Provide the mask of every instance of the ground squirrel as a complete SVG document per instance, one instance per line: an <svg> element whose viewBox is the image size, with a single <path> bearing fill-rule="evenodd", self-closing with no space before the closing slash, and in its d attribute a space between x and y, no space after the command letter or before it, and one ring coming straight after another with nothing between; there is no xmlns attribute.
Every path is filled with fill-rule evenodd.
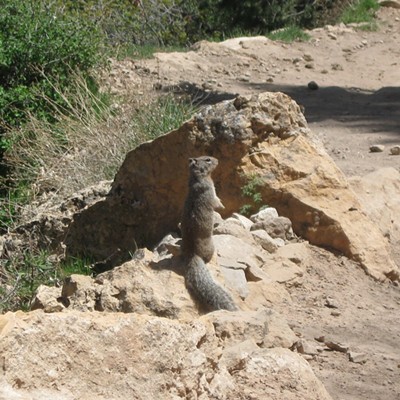
<svg viewBox="0 0 400 400"><path fill-rule="evenodd" d="M225 309L232 311L237 309L231 297L223 288L216 284L206 266L213 256L214 246L212 239L214 209L224 207L216 194L214 184L211 178L211 174L218 164L218 160L208 156L189 159L190 176L189 181L189 189L185 204L181 222L182 242L181 250L184 262L186 263L185 282L188 289L198 302L209 310Z"/></svg>

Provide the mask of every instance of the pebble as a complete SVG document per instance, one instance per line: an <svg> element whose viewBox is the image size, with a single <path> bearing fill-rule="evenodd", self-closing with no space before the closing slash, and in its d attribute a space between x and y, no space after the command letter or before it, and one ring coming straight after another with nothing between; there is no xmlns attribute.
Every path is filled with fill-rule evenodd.
<svg viewBox="0 0 400 400"><path fill-rule="evenodd" d="M295 344L297 351L301 354L303 354L311 356L316 355L319 353L317 346L304 340L300 340Z"/></svg>
<svg viewBox="0 0 400 400"><path fill-rule="evenodd" d="M342 65L341 65L338 63L335 63L331 64L331 66L332 70L341 71L343 71L343 69Z"/></svg>
<svg viewBox="0 0 400 400"><path fill-rule="evenodd" d="M330 32L328 33L328 37L329 37L333 40L337 40L337 37L334 33Z"/></svg>
<svg viewBox="0 0 400 400"><path fill-rule="evenodd" d="M400 155L400 145L397 145L395 146L390 149L390 154L393 155Z"/></svg>
<svg viewBox="0 0 400 400"><path fill-rule="evenodd" d="M335 309L339 308L339 305L337 301L333 299L328 297L325 302L325 306L329 308L335 308Z"/></svg>
<svg viewBox="0 0 400 400"><path fill-rule="evenodd" d="M366 362L367 360L367 355L364 353L349 352L349 360L352 362L362 364Z"/></svg>
<svg viewBox="0 0 400 400"><path fill-rule="evenodd" d="M383 152L385 148L385 146L383 145L374 145L370 146L369 150L371 151L369 152L375 152L373 153L379 152Z"/></svg>
<svg viewBox="0 0 400 400"><path fill-rule="evenodd" d="M310 69L314 69L314 64L312 63L306 63L305 66L305 68Z"/></svg>
<svg viewBox="0 0 400 400"><path fill-rule="evenodd" d="M326 341L325 344L329 349L340 352L347 353L349 349L349 346L344 344L338 343L339 342Z"/></svg>
<svg viewBox="0 0 400 400"><path fill-rule="evenodd" d="M317 90L319 89L319 85L314 81L310 81L308 84L308 88L311 90Z"/></svg>
<svg viewBox="0 0 400 400"><path fill-rule="evenodd" d="M211 83L207 82L205 82L202 84L202 88L205 90L212 90L213 87L212 87Z"/></svg>
<svg viewBox="0 0 400 400"><path fill-rule="evenodd" d="M313 61L313 57L309 54L304 54L303 57L304 60L308 62Z"/></svg>

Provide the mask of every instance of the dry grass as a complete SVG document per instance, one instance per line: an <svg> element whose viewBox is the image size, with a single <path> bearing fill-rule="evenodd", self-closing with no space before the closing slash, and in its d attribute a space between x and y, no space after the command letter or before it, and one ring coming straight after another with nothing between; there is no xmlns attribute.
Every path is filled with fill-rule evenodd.
<svg viewBox="0 0 400 400"><path fill-rule="evenodd" d="M94 95L87 83L81 76L74 74L75 83L73 92L61 92L54 84L54 89L67 106L61 107L47 98L45 100L53 107L55 121L49 122L30 115L27 123L22 128L8 132L8 138L14 143L5 156L13 172L12 179L18 184L24 183L24 197L30 201L37 200L46 193L51 193L54 200L70 195L79 190L104 180L112 179L125 158L126 153L145 141L149 140L178 127L195 112L191 105L175 99L172 95L153 99L112 98L108 95Z"/></svg>
<svg viewBox="0 0 400 400"><path fill-rule="evenodd" d="M63 108L41 95L54 110L53 121L49 122L38 118L33 115L28 115L28 122L21 128L7 131L7 139L12 145L5 156L13 174L7 178L6 184L11 182L11 187L6 196L0 198L0 232L13 231L20 225L27 222L37 215L39 211L61 203L62 199L82 189L114 177L128 152L140 144L178 127L194 113L194 107L169 95L158 98L134 98L112 97L106 94L94 94L85 80L80 75L74 74L75 84L74 89L64 93L54 84L54 89L65 105ZM72 260L63 261L62 255L54 256L49 249L41 249L33 239L9 252L3 252L0 259L0 313L21 308L28 309L39 284L55 285L65 276L76 271L87 273L92 272L84 260Z"/></svg>

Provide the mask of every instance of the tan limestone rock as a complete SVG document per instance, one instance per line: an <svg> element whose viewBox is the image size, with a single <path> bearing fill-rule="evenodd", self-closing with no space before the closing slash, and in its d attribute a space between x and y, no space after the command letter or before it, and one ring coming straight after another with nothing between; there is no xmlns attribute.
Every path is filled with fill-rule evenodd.
<svg viewBox="0 0 400 400"><path fill-rule="evenodd" d="M142 259L134 259L110 271L99 274L96 278L80 275L73 275L66 279L62 289L43 287L36 294L34 302L35 308L43 309L48 312L56 312L62 309L80 311L132 312L175 319L190 319L198 315L198 311L185 286L183 277L176 262L170 259L164 259L158 262L153 262L149 259L151 252ZM47 296L42 295L47 292Z"/></svg>
<svg viewBox="0 0 400 400"><path fill-rule="evenodd" d="M62 301L62 297L61 292L62 288L58 287L51 287L44 285L40 285L36 291L35 297L32 303L31 308L33 310L42 309L46 312L58 312L62 311L65 307Z"/></svg>
<svg viewBox="0 0 400 400"><path fill-rule="evenodd" d="M383 168L361 177L353 177L349 180L351 187L355 192L361 203L362 210L376 225L380 230L384 237L389 241L393 256L397 263L400 264L400 216L398 211L400 208L400 172L393 168Z"/></svg>
<svg viewBox="0 0 400 400"><path fill-rule="evenodd" d="M332 400L307 363L298 355L286 349L278 348L271 349L259 348L251 338L240 338L236 331L234 340L219 337L208 317L184 323L173 320L130 313L67 312L50 314L37 311L28 313L9 313L0 316L0 352L2 356L2 366L0 374L0 398L37 400L46 399L68 400L73 399L90 399L109 400L138 399L142 400L192 398L206 399L210 398L233 399L245 395L250 398L260 398L294 400ZM243 333L252 333L261 340L266 331L260 321L251 325ZM212 313L216 319L224 317L228 312Z"/></svg>

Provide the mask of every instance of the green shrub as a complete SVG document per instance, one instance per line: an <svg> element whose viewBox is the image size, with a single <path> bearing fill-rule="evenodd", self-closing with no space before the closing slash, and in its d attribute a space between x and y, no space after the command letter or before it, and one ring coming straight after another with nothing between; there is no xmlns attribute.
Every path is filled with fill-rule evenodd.
<svg viewBox="0 0 400 400"><path fill-rule="evenodd" d="M296 26L291 26L281 29L268 34L268 37L273 40L280 40L286 42L292 42L296 40L299 41L306 41L310 39L310 36L298 27Z"/></svg>
<svg viewBox="0 0 400 400"><path fill-rule="evenodd" d="M259 209L262 203L262 196L260 190L263 184L262 178L256 174L251 175L242 177L246 180L246 182L241 189L242 193L242 197L247 198L245 199L250 202L245 204L240 208L239 212L243 215L249 216L252 213Z"/></svg>
<svg viewBox="0 0 400 400"><path fill-rule="evenodd" d="M53 102L59 103L61 100L54 91L51 81L55 78L65 86L69 86L71 71L78 69L83 73L88 71L100 62L99 53L102 37L96 26L92 22L64 12L63 8L55 6L53 2L42 0L33 1L27 0L0 0L1 11L0 16L0 120L3 126L19 126L25 121L27 112L33 113L42 118L50 118L51 114L48 108L48 103L37 97L37 92L45 93ZM3 150L11 145L3 140L0 145Z"/></svg>
<svg viewBox="0 0 400 400"><path fill-rule="evenodd" d="M379 6L378 2L375 0L357 0L351 2L350 6L345 9L340 19L344 24L353 23L359 23L363 22L372 23L374 19L375 13Z"/></svg>

